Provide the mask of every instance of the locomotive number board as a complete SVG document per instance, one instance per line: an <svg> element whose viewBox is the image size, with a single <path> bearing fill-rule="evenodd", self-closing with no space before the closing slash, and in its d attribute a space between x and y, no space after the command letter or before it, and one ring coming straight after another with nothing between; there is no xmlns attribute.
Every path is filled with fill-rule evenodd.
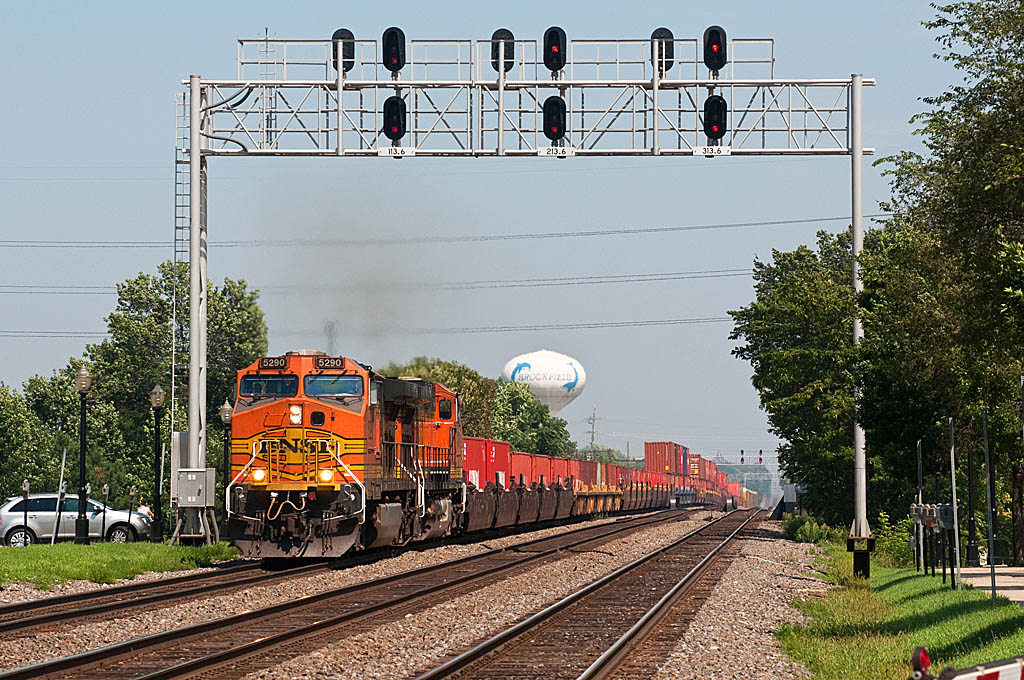
<svg viewBox="0 0 1024 680"><path fill-rule="evenodd" d="M315 358L315 367L318 369L344 369L344 359L340 357L333 357L319 356Z"/></svg>
<svg viewBox="0 0 1024 680"><path fill-rule="evenodd" d="M287 365L287 359L284 357L262 357L258 366L262 369L284 369Z"/></svg>

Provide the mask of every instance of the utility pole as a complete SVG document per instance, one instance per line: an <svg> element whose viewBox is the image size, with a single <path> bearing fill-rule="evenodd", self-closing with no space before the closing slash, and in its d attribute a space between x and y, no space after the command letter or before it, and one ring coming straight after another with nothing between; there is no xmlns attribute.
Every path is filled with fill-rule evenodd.
<svg viewBox="0 0 1024 680"><path fill-rule="evenodd" d="M596 404L594 404L592 412L592 416L586 419L586 421L590 426L590 451L588 459L593 459L595 442L596 423L598 419L596 415Z"/></svg>

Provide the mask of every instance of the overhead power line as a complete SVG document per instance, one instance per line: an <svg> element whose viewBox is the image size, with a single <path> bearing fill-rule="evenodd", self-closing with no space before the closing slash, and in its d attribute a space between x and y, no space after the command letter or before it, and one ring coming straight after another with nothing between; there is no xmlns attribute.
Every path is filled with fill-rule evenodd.
<svg viewBox="0 0 1024 680"><path fill-rule="evenodd" d="M362 239L327 238L319 239L261 239L214 241L209 246L217 248L276 247L274 248L339 246L352 247L468 243L574 238L583 238L744 228L762 226L794 225L821 222L848 221L850 216L834 216L813 218L670 226L616 228L618 229L522 233L518 234L448 235L405 237L381 237ZM98 240L82 241L17 239L13 240L0 240L0 248L29 248L94 249L98 248L137 249L170 248L172 241L130 241ZM888 217L887 213L864 215L868 218Z"/></svg>
<svg viewBox="0 0 1024 680"><path fill-rule="evenodd" d="M510 279L494 279L474 281L426 283L404 282L374 284L375 289L408 292L447 290L497 289L633 283L750 276L751 269L739 269L708 270L612 275ZM111 286L61 285L0 285L0 294L100 295L114 295L117 289ZM338 296L340 287L346 286L344 281L317 284L253 286L253 288L269 294L320 293ZM363 295L363 291L353 291L353 294Z"/></svg>
<svg viewBox="0 0 1024 680"><path fill-rule="evenodd" d="M607 322L588 322L553 324L526 324L514 326L493 326L438 328L402 328L393 332L373 330L373 334L396 335L435 335L526 332L552 330L606 329L617 328L637 328L644 327L720 323L733 321L728 317L696 317L684 318ZM22 330L0 330L0 337L23 338L98 338L109 337L109 333L97 331L44 331ZM322 332L316 329L306 331L284 331L270 334L288 337L318 335ZM356 333L370 333L371 331L357 330Z"/></svg>

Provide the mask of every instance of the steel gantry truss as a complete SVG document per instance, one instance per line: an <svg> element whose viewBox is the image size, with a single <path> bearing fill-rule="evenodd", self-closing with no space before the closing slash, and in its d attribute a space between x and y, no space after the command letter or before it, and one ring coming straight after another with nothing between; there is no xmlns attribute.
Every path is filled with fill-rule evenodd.
<svg viewBox="0 0 1024 680"><path fill-rule="evenodd" d="M563 69L552 73L545 65L539 40L512 40L512 64L505 64L507 42L491 40L414 40L404 43L406 62L395 74L382 65L382 40L281 40L268 38L237 41L237 74L231 79L207 79L193 74L177 101L179 111L175 211L175 257L181 259L187 235L190 267L190 299L200 303L189 306L188 437L190 466L202 467L205 461L206 305L206 163L210 157L311 156L367 157L648 156L707 156L752 155L850 156L854 255L858 255L863 241L862 188L863 154L861 124L861 87L875 83L856 74L846 78L785 79L776 77L773 39L734 39L728 42L729 63L720 71L709 72L701 56L704 47L698 39L570 40ZM863 431L855 426L855 519L850 536L862 540L871 535L867 523ZM704 136L703 103L712 94L724 97L728 104L726 135L718 142ZM567 106L564 137L552 143L543 135L543 103L551 95L561 96ZM407 133L397 142L382 134L383 101L394 95L405 103ZM854 325L854 341L862 334L859 319ZM176 335L175 356L180 356L183 344ZM855 257L854 288L861 286ZM172 400L178 397L172 374Z"/></svg>

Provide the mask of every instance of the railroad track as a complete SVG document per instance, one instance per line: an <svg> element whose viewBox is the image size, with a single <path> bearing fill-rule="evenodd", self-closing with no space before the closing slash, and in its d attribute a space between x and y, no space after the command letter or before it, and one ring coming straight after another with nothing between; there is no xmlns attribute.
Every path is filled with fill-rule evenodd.
<svg viewBox="0 0 1024 680"><path fill-rule="evenodd" d="M81 593L35 599L0 607L0 640L45 632L61 627L77 626L95 620L109 620L139 608L161 608L200 597L207 597L253 586L265 585L291 578L312 576L318 573L365 564L395 554L394 549L382 549L339 560L317 560L315 564L304 563L300 566L283 569L266 569L259 563L243 564L202 573L99 589ZM471 537L476 541L512 534L521 529L517 527L512 531L497 531L490 535ZM441 540L417 545L416 550L440 546Z"/></svg>
<svg viewBox="0 0 1024 680"><path fill-rule="evenodd" d="M162 606L216 593L313 573L328 568L321 565L309 565L280 571L264 571L258 562L226 568L215 571L118 586L62 596L41 598L0 607L0 639L23 636L59 626L77 625L96 618L109 619L112 612L123 612L145 607Z"/></svg>
<svg viewBox="0 0 1024 680"><path fill-rule="evenodd" d="M679 606L694 613L713 588L715 579L702 579L713 566L735 537L758 516L759 511L735 511L627 565L421 675L415 680L438 680L442 678L576 679L648 677L663 657L665 646L658 639L676 639L686 631L665 615ZM659 638L660 624L668 624Z"/></svg>
<svg viewBox="0 0 1024 680"><path fill-rule="evenodd" d="M683 510L668 510L650 515L582 528L403 573L340 588L240 614L158 633L78 654L0 673L1 680L47 677L98 680L106 678L149 680L191 677L201 674L204 678L224 675L235 678L317 649L337 639L337 628L343 625L346 637L470 592L559 556L566 550L592 548L661 522L682 520L693 513Z"/></svg>

